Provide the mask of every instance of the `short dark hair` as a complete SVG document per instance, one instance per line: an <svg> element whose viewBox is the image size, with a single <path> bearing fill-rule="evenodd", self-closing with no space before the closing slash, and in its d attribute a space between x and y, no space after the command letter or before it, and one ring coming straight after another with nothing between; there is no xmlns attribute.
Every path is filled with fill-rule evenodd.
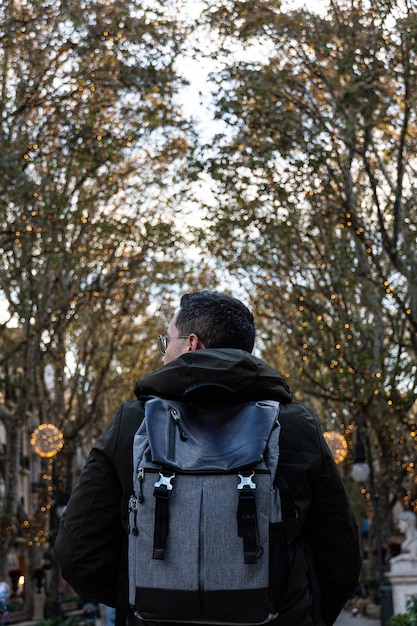
<svg viewBox="0 0 417 626"><path fill-rule="evenodd" d="M200 338L206 348L235 348L252 352L255 339L255 327L253 315L249 309L239 300L222 292L204 290L199 292L185 294L181 297L179 310L176 320L176 326L180 335L187 335L194 333Z"/></svg>

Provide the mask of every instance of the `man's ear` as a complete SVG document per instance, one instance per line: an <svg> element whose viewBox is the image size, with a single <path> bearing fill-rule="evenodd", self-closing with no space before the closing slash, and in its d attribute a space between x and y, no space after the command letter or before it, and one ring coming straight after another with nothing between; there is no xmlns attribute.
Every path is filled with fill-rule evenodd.
<svg viewBox="0 0 417 626"><path fill-rule="evenodd" d="M200 339L196 334L190 334L188 338L189 346L188 351L194 351L196 350L205 349L205 347L203 343Z"/></svg>

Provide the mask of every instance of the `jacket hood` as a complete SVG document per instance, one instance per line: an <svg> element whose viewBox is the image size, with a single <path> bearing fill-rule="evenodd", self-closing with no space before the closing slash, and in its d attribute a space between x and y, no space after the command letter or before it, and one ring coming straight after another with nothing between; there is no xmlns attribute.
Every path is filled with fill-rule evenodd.
<svg viewBox="0 0 417 626"><path fill-rule="evenodd" d="M292 394L283 376L276 370L261 360L242 350L226 348L228 349L204 349L185 353L136 383L134 392L137 398L155 395L178 400L185 399L216 403L227 401L237 402L272 399L285 403L292 402Z"/></svg>

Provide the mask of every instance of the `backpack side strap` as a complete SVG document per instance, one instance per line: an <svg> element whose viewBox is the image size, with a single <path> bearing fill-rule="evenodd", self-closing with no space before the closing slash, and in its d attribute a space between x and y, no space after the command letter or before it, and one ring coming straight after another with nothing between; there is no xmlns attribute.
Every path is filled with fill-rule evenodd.
<svg viewBox="0 0 417 626"><path fill-rule="evenodd" d="M167 540L169 527L169 499L174 486L171 481L175 479L175 474L171 472L168 473L160 471L158 481L154 484L155 508L154 541L153 552L153 559L161 560L165 560Z"/></svg>
<svg viewBox="0 0 417 626"><path fill-rule="evenodd" d="M244 558L245 564L256 564L258 559L259 545L259 536L257 520L256 501L255 502L256 492L256 486L252 479L255 476L253 471L242 472L237 473L241 481L237 486L239 493L237 516L238 528L238 536L243 538Z"/></svg>

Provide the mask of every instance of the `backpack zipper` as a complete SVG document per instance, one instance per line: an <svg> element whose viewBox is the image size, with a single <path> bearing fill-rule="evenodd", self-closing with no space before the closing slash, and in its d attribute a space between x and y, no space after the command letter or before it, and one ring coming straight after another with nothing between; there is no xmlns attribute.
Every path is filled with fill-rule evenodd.
<svg viewBox="0 0 417 626"><path fill-rule="evenodd" d="M173 421L178 430L180 437L182 441L187 441L188 438L182 426L179 413L176 409L172 408L170 410L170 414Z"/></svg>
<svg viewBox="0 0 417 626"><path fill-rule="evenodd" d="M177 429L181 440L185 442L188 438L182 426L179 413L174 407L169 409L171 419L170 424L169 430L168 451L168 457L171 461L175 459L175 447L176 431Z"/></svg>

